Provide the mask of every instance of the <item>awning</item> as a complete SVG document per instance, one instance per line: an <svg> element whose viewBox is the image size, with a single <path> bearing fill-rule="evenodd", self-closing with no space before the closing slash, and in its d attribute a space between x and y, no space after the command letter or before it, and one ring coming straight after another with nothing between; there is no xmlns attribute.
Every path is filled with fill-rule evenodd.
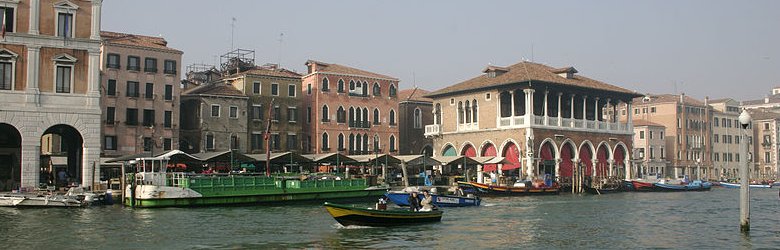
<svg viewBox="0 0 780 250"><path fill-rule="evenodd" d="M408 166L416 166L423 165L427 166L442 165L442 163L436 160L429 156L422 157L424 156L422 155L396 155L398 156L394 156L403 162Z"/></svg>
<svg viewBox="0 0 780 250"><path fill-rule="evenodd" d="M320 164L338 165L343 164L350 164L355 162L355 160L346 155L339 153L327 153L325 154L311 154L301 155L304 157L315 163Z"/></svg>
<svg viewBox="0 0 780 250"><path fill-rule="evenodd" d="M457 165L461 164L472 165L481 165L481 163L477 161L470 157L462 156L434 156L433 159L438 161L442 163L442 165L450 165L454 164Z"/></svg>
<svg viewBox="0 0 780 250"><path fill-rule="evenodd" d="M255 159L244 154L239 152L233 151L232 154L229 149L228 151L214 152L207 152L194 154L193 156L200 160L200 162L231 162L232 159L235 162L248 162L255 161Z"/></svg>
<svg viewBox="0 0 780 250"><path fill-rule="evenodd" d="M170 151L161 152L152 156L151 152L146 152L138 154L127 155L111 159L105 161L105 163L124 162L132 160L139 158L145 158L149 160L157 160L168 159L173 162L184 163L196 162L200 162L202 160L200 158L186 153L182 151L178 150L168 150Z"/></svg>
<svg viewBox="0 0 780 250"><path fill-rule="evenodd" d="M266 154L252 154L247 156L253 159L252 162L264 162L268 159L270 160L272 164L294 164L311 163L312 160L299 154L292 152L278 152L276 153L270 153L270 158L268 158L267 158Z"/></svg>
<svg viewBox="0 0 780 250"><path fill-rule="evenodd" d="M387 154L379 154L375 155L350 155L349 157L353 159L358 163L362 163L367 165L378 164L400 164L401 160L391 155Z"/></svg>

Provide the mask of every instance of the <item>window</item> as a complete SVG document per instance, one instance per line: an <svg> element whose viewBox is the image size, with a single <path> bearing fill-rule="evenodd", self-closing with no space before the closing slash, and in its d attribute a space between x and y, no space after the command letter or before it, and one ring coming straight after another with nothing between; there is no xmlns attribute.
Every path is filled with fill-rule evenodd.
<svg viewBox="0 0 780 250"><path fill-rule="evenodd" d="M654 135L653 131L649 131L649 139L654 139Z"/></svg>
<svg viewBox="0 0 780 250"><path fill-rule="evenodd" d="M769 130L770 128L770 123L766 122L768 123L764 123L764 130Z"/></svg>
<svg viewBox="0 0 780 250"><path fill-rule="evenodd" d="M13 7L7 6L3 6L1 7L0 8L0 19L5 26L4 28L6 33L7 32L14 32L15 12L15 8Z"/></svg>
<svg viewBox="0 0 780 250"><path fill-rule="evenodd" d="M379 109L375 108L373 111L373 123L376 125L382 124L381 123Z"/></svg>
<svg viewBox="0 0 780 250"><path fill-rule="evenodd" d="M326 92L330 91L329 90L329 82L328 78L323 78L322 82L321 91Z"/></svg>
<svg viewBox="0 0 780 250"><path fill-rule="evenodd" d="M356 89L355 82L352 80L350 80L349 85L349 91L351 92L355 90Z"/></svg>
<svg viewBox="0 0 780 250"><path fill-rule="evenodd" d="M323 105L322 110L322 117L321 121L324 122L329 122L329 109L327 105Z"/></svg>
<svg viewBox="0 0 780 250"><path fill-rule="evenodd" d="M270 140L272 150L279 150L281 149L280 140L280 135L278 134L271 134L271 142Z"/></svg>
<svg viewBox="0 0 780 250"><path fill-rule="evenodd" d="M261 94L261 83L259 82L254 82L253 85L253 94L257 94L257 95Z"/></svg>
<svg viewBox="0 0 780 250"><path fill-rule="evenodd" d="M260 105L253 105L252 108L252 119L255 120L262 120L264 115L263 114L262 106Z"/></svg>
<svg viewBox="0 0 780 250"><path fill-rule="evenodd" d="M295 97L296 95L296 88L295 84L289 84L288 87L288 96L291 97Z"/></svg>
<svg viewBox="0 0 780 250"><path fill-rule="evenodd" d="M155 73L158 71L157 66L157 59L155 58L151 58L147 57L146 59L145 57L144 72L148 72Z"/></svg>
<svg viewBox="0 0 780 250"><path fill-rule="evenodd" d="M271 86L271 95L276 96L280 95L279 94L279 92L278 83L272 83Z"/></svg>
<svg viewBox="0 0 780 250"><path fill-rule="evenodd" d="M660 147L660 159L664 159L666 158L665 155L665 151L664 147Z"/></svg>
<svg viewBox="0 0 780 250"><path fill-rule="evenodd" d="M73 65L63 65L57 64L56 69L56 93L71 93L71 89L72 81L73 74L72 73Z"/></svg>
<svg viewBox="0 0 780 250"><path fill-rule="evenodd" d="M288 122L291 123L296 123L297 121L297 108L295 107L288 107L287 110Z"/></svg>
<svg viewBox="0 0 780 250"><path fill-rule="evenodd" d="M172 97L173 93L173 85L168 84L166 85L165 86L164 100L169 101L173 99Z"/></svg>
<svg viewBox="0 0 780 250"><path fill-rule="evenodd" d="M340 151L344 150L344 136L343 134L339 134L338 137L338 145L337 150Z"/></svg>
<svg viewBox="0 0 780 250"><path fill-rule="evenodd" d="M172 149L172 139L170 138L164 138L163 141L163 150L167 151Z"/></svg>
<svg viewBox="0 0 780 250"><path fill-rule="evenodd" d="M376 96L381 96L381 89L380 85L376 82L375 81L373 88L373 95Z"/></svg>
<svg viewBox="0 0 780 250"><path fill-rule="evenodd" d="M719 143L719 136L718 134L714 134L713 137L713 143Z"/></svg>
<svg viewBox="0 0 780 250"><path fill-rule="evenodd" d="M128 98L129 97L138 97L140 91L138 89L140 84L138 82L128 81L127 82L127 91L125 92Z"/></svg>
<svg viewBox="0 0 780 250"><path fill-rule="evenodd" d="M251 143L250 147L253 150L263 149L264 140L263 138L263 134L259 132L253 132L250 139Z"/></svg>
<svg viewBox="0 0 780 250"><path fill-rule="evenodd" d="M329 150L329 137L327 133L328 132L326 132L322 134L321 138L322 140L321 145L322 145L321 149L324 150Z"/></svg>
<svg viewBox="0 0 780 250"><path fill-rule="evenodd" d="M234 106L230 106L232 107L229 107L229 117L232 118L238 118L238 107Z"/></svg>
<svg viewBox="0 0 780 250"><path fill-rule="evenodd" d="M391 83L389 87L389 96L391 97L395 97L397 95L396 90L396 89L395 85Z"/></svg>
<svg viewBox="0 0 780 250"><path fill-rule="evenodd" d="M172 126L172 111L164 111L164 122L163 124L164 128L171 128Z"/></svg>
<svg viewBox="0 0 780 250"><path fill-rule="evenodd" d="M68 38L72 38L73 36L74 23L73 19L74 15L72 13L68 13L58 12L57 15L57 36L59 37Z"/></svg>
<svg viewBox="0 0 780 250"><path fill-rule="evenodd" d="M312 115L312 110L310 106L307 106L306 122L309 123L311 123Z"/></svg>
<svg viewBox="0 0 780 250"><path fill-rule="evenodd" d="M108 68L119 69L120 67L120 55L118 54L109 53L107 56L107 63L106 67Z"/></svg>
<svg viewBox="0 0 780 250"><path fill-rule="evenodd" d="M714 117L713 121L713 125L714 127L718 127L720 126L719 121L720 120L716 117Z"/></svg>
<svg viewBox="0 0 780 250"><path fill-rule="evenodd" d="M137 125L138 123L138 110L134 108L128 108L126 111L126 116L125 123L128 125Z"/></svg>
<svg viewBox="0 0 780 250"><path fill-rule="evenodd" d="M214 150L215 145L214 140L214 135L210 134L207 134L206 137L206 150Z"/></svg>
<svg viewBox="0 0 780 250"><path fill-rule="evenodd" d="M152 83L146 83L145 88L145 98L148 99L153 99L154 95L154 84Z"/></svg>
<svg viewBox="0 0 780 250"><path fill-rule="evenodd" d="M18 55L10 51L4 49L0 49L0 90L10 90L14 89L15 73L15 64ZM0 14L7 13L7 8L5 13L0 7Z"/></svg>
<svg viewBox="0 0 780 250"><path fill-rule="evenodd" d="M105 123L111 125L115 123L115 107L106 107L106 118Z"/></svg>
<svg viewBox="0 0 780 250"><path fill-rule="evenodd" d="M140 57L136 56L128 56L127 59L128 61L127 70L134 71L140 71Z"/></svg>
<svg viewBox="0 0 780 250"><path fill-rule="evenodd" d="M218 105L211 105L211 117L220 117L220 106Z"/></svg>
<svg viewBox="0 0 780 250"><path fill-rule="evenodd" d="M390 152L396 152L396 144L394 135L391 135L389 139L389 144Z"/></svg>
<svg viewBox="0 0 780 250"><path fill-rule="evenodd" d="M288 134L287 137L287 150L297 150L297 135L295 134Z"/></svg>
<svg viewBox="0 0 780 250"><path fill-rule="evenodd" d="M389 125L396 125L395 118L395 112L394 110L390 110L389 115Z"/></svg>
<svg viewBox="0 0 780 250"><path fill-rule="evenodd" d="M345 92L344 85L344 81L343 79L339 79L337 88L337 92L339 93L343 93Z"/></svg>
<svg viewBox="0 0 780 250"><path fill-rule="evenodd" d="M639 139L643 139L645 138L645 134L644 132L646 131L640 131L639 135Z"/></svg>
<svg viewBox="0 0 780 250"><path fill-rule="evenodd" d="M312 89L312 88L311 84L307 84L307 95L311 95Z"/></svg>
<svg viewBox="0 0 780 250"><path fill-rule="evenodd" d="M650 109L650 113L656 113L656 107L651 107Z"/></svg>
<svg viewBox="0 0 780 250"><path fill-rule="evenodd" d="M237 135L231 135L230 140L230 149L240 149L239 139Z"/></svg>
<svg viewBox="0 0 780 250"><path fill-rule="evenodd" d="M273 117L272 121L273 121L277 122L281 120L281 115L280 108L279 106L275 106L273 110Z"/></svg>
<svg viewBox="0 0 780 250"><path fill-rule="evenodd" d="M164 60L164 73L167 74L176 74L177 72L176 67L176 63L178 63L174 60Z"/></svg>
<svg viewBox="0 0 780 250"><path fill-rule="evenodd" d="M115 136L105 136L104 139L104 143L103 148L106 150L116 150L117 148L117 137Z"/></svg>
<svg viewBox="0 0 780 250"><path fill-rule="evenodd" d="M418 108L417 107L414 111L414 128L418 128L418 129L422 127L422 123L421 110Z"/></svg>
<svg viewBox="0 0 780 250"><path fill-rule="evenodd" d="M106 95L109 96L116 96L116 80L113 79L109 79L107 83Z"/></svg>
<svg viewBox="0 0 780 250"><path fill-rule="evenodd" d="M485 99L489 101L490 99L491 101L491 94L490 93L486 93L485 98Z"/></svg>
<svg viewBox="0 0 780 250"><path fill-rule="evenodd" d="M339 106L339 108L337 111L337 123L346 123L346 112L342 106Z"/></svg>
<svg viewBox="0 0 780 250"><path fill-rule="evenodd" d="M664 131L660 131L660 139L664 139L665 135L664 137Z"/></svg>
<svg viewBox="0 0 780 250"><path fill-rule="evenodd" d="M649 147L649 159L653 159L655 158L654 153L654 151L652 147Z"/></svg>
<svg viewBox="0 0 780 250"><path fill-rule="evenodd" d="M144 109L143 112L143 126L148 127L152 127L154 126L155 118L155 112L154 110Z"/></svg>

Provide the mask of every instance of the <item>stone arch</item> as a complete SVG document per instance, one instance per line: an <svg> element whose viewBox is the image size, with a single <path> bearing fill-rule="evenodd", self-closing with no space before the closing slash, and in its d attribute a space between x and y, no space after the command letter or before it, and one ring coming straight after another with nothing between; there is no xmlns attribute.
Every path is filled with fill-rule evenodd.
<svg viewBox="0 0 780 250"><path fill-rule="evenodd" d="M578 152L578 157L580 160L580 164L584 167L583 174L586 176L593 176L593 162L595 151L592 143L588 140L584 140L580 145Z"/></svg>
<svg viewBox="0 0 780 250"><path fill-rule="evenodd" d="M48 176L52 180L51 183L57 186L65 186L71 183L83 183L82 177L84 176L84 157L85 159L84 149L85 141L84 134L75 127L67 124L56 124L46 128L40 138L49 137L52 141L53 146L55 137L62 142L58 143L66 147L58 149L53 148L49 155L40 155L42 165L49 165L49 168L40 174ZM61 152L66 154L66 161L65 165L53 165L52 155ZM59 152L54 152L56 150Z"/></svg>
<svg viewBox="0 0 780 250"><path fill-rule="evenodd" d="M421 149L420 154L421 154L425 156L429 157L433 156L433 149L432 145L428 144L427 144Z"/></svg>
<svg viewBox="0 0 780 250"><path fill-rule="evenodd" d="M546 138L540 143L539 147L539 151L536 151L541 153L542 149L545 144L546 143L550 143L551 147L551 151L553 159L558 159L560 156L560 152L558 146L553 139L550 138Z"/></svg>
<svg viewBox="0 0 780 250"><path fill-rule="evenodd" d="M484 152L487 147L491 147L495 149L497 154L497 148L495 148L495 143L488 139L488 140L483 141L479 148L478 147L477 152L481 153L478 155L483 157L482 152Z"/></svg>
<svg viewBox="0 0 780 250"><path fill-rule="evenodd" d="M573 151L571 157L572 155L572 159L578 159L578 150L579 148L575 142L569 138L566 138L561 144L560 148L558 152L562 152L563 147L568 144L571 148Z"/></svg>
<svg viewBox="0 0 780 250"><path fill-rule="evenodd" d="M476 157L476 147L474 147L472 143L467 141L463 144L460 151L460 155L463 155L471 157Z"/></svg>
<svg viewBox="0 0 780 250"><path fill-rule="evenodd" d="M601 141L596 148L596 157L597 161L596 166L596 171L595 176L609 176L609 161L611 158L611 150L608 143Z"/></svg>
<svg viewBox="0 0 780 250"><path fill-rule="evenodd" d="M577 159L578 155L576 148L577 148L573 141L566 139L562 144L560 148L560 154L559 158L561 159L561 163L559 165L559 171L558 175L565 178L570 178L573 176L574 166L574 159Z"/></svg>
<svg viewBox="0 0 780 250"><path fill-rule="evenodd" d="M0 191L8 191L18 189L21 185L21 169L22 141L23 139L21 131L14 126L8 123L0 122Z"/></svg>
<svg viewBox="0 0 780 250"><path fill-rule="evenodd" d="M517 146L518 145L522 145L515 140L511 138L507 138L507 139L503 141L501 145L497 149L499 150L498 155L505 155L504 149L506 149L508 144L513 144ZM521 156L522 158L522 153ZM518 149L520 149L519 147Z"/></svg>
<svg viewBox="0 0 780 250"><path fill-rule="evenodd" d="M441 153L442 156L456 156L457 154L457 152L455 150L455 146L451 143L447 142L449 143L446 143L442 146Z"/></svg>
<svg viewBox="0 0 780 250"><path fill-rule="evenodd" d="M509 142L504 144L501 149L501 156L505 157L505 159L511 163L503 164L502 170L509 170L521 168L522 165L520 161L521 155L520 151L519 144L513 142Z"/></svg>

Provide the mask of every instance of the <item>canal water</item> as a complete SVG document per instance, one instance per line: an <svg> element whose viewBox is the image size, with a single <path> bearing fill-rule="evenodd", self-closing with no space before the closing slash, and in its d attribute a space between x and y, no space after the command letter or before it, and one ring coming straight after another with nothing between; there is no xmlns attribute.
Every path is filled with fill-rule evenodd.
<svg viewBox="0 0 780 250"><path fill-rule="evenodd" d="M741 249L780 248L780 202L777 189L752 189L751 232L746 236L739 233L739 190L716 188L709 192L667 193L622 193L597 196L563 194L558 196L485 198L481 207L444 209L442 223L392 228L343 228L330 217L322 206L314 203L283 206L252 206L191 208L131 209L118 206L95 207L82 209L30 209L0 208L0 240L7 249L120 249L305 248L385 248L490 249L523 248L535 249L666 248ZM372 205L365 201L357 204Z"/></svg>

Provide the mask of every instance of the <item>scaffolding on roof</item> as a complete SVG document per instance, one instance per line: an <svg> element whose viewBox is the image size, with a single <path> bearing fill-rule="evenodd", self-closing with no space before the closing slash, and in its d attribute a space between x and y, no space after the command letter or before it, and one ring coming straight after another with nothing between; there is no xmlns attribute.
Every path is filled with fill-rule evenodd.
<svg viewBox="0 0 780 250"><path fill-rule="evenodd" d="M240 48L228 52L220 56L220 61L221 71L227 75L233 74L239 72L249 69L255 66L255 50L241 49Z"/></svg>

